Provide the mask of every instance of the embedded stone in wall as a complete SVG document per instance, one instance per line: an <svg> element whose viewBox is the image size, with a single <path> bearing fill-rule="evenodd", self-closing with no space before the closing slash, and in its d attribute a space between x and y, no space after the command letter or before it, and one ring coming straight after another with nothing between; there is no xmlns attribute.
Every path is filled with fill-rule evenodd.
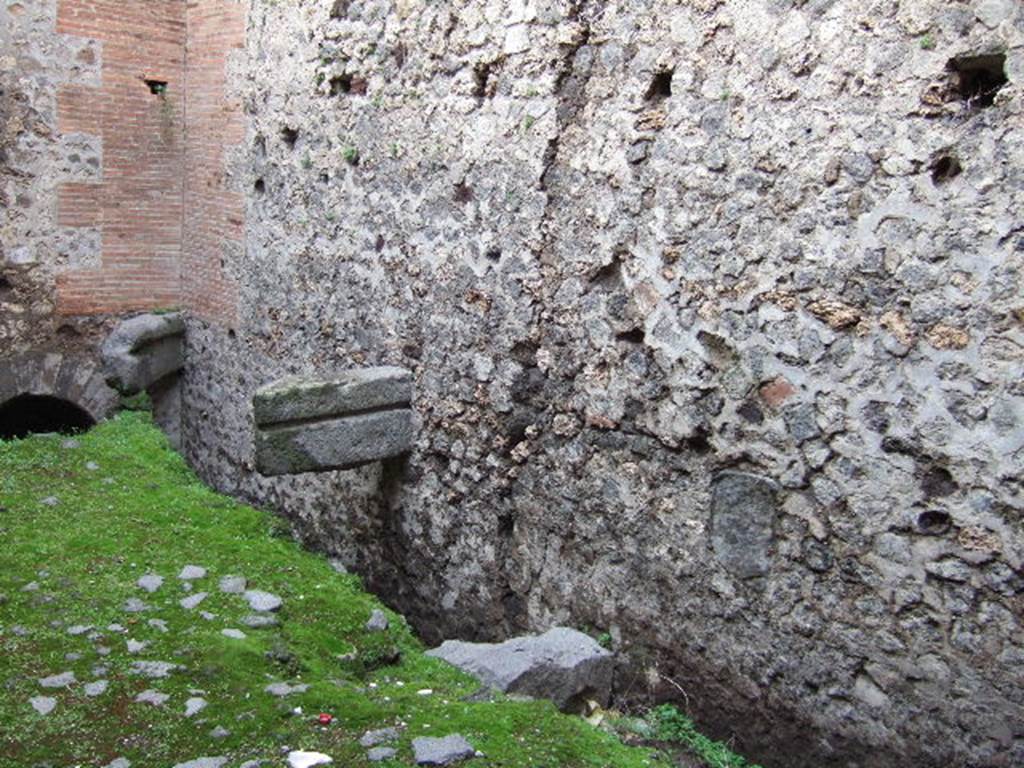
<svg viewBox="0 0 1024 768"><path fill-rule="evenodd" d="M101 347L106 378L109 384L125 394L134 394L150 387L165 377L180 370L184 365L184 340L185 324L180 314L157 315L148 314L135 317L121 323L111 334Z"/></svg>
<svg viewBox="0 0 1024 768"><path fill-rule="evenodd" d="M740 579L766 575L771 567L771 546L773 538L773 526L777 510L778 486L772 481L759 475L725 470L714 479L712 491L712 545L717 559Z"/></svg>
<svg viewBox="0 0 1024 768"><path fill-rule="evenodd" d="M352 468L368 463L401 455L411 450L413 439L411 402L412 374L406 368L380 367L349 372L334 380L308 380L292 377L268 385L257 392L253 401L256 430L256 462L258 470L265 476Z"/></svg>

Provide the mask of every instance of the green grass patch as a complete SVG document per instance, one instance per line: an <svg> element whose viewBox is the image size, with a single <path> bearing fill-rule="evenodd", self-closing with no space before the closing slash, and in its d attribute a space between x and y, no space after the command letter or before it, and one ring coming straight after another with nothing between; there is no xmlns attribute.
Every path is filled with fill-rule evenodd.
<svg viewBox="0 0 1024 768"><path fill-rule="evenodd" d="M674 706L666 704L655 708L649 713L647 721L653 728L653 735L658 739L683 745L704 761L709 768L759 768L731 750L727 745L709 738L700 733L692 721Z"/></svg>
<svg viewBox="0 0 1024 768"><path fill-rule="evenodd" d="M223 755L232 767L252 758L283 766L283 748L325 751L340 767L369 765L357 739L368 729L400 726L397 759L381 765L410 765L413 737L462 733L483 755L465 765L624 768L669 765L649 748L627 747L612 735L538 701L475 700L476 682L446 664L428 657L401 617L385 609L391 624L385 633L368 633L363 626L378 603L353 575L336 573L324 559L275 534L277 518L214 493L201 484L144 413L130 411L76 438L73 445L56 435L0 443L0 709L0 767L43 765L104 766L119 756L145 768L160 768L204 756ZM218 591L220 577L245 575L250 588L273 592L284 600L277 628L251 629L241 622L251 612L242 597ZM131 673L134 661L157 660L179 665L166 679L153 680ZM279 699L265 692L266 685L280 681L310 685L307 691ZM42 689L39 678L73 671L77 682L64 690ZM187 563L208 569L188 592L176 576ZM134 701L147 688L170 696L161 708ZM163 576L164 584L151 595L135 585L148 572ZM50 714L40 715L29 704L35 696L52 696L58 703ZM186 699L199 696L209 705L191 718L184 717ZM178 601L201 590L209 595L193 611L182 608ZM92 698L85 694L85 682L108 680L108 690ZM128 598L141 598L149 608L141 613L124 612ZM226 627L244 631L244 640L223 636ZM128 653L127 640L147 643L138 653ZM74 624L92 627L81 635L67 632ZM321 712L335 716L328 726L317 722ZM151 618L166 622L166 632L149 623ZM211 734L218 726L231 734L220 738Z"/></svg>

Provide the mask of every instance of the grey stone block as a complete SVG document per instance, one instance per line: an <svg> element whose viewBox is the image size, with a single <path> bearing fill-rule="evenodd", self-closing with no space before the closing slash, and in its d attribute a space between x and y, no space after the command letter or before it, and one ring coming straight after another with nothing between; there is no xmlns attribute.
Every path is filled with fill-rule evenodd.
<svg viewBox="0 0 1024 768"><path fill-rule="evenodd" d="M254 397L254 417L256 425L262 427L300 420L322 419L378 409L408 406L412 395L412 373L406 369L395 367L378 367L349 371L332 380L311 380L292 376L270 384L258 390Z"/></svg>
<svg viewBox="0 0 1024 768"><path fill-rule="evenodd" d="M103 344L102 349L105 376L108 383L125 394L135 394L151 386L165 377L180 370L184 365L184 321L180 314L155 315L147 314L132 318L118 325Z"/></svg>
<svg viewBox="0 0 1024 768"><path fill-rule="evenodd" d="M336 379L321 381L309 381L291 378L267 386L258 391L254 399L254 417L257 425L255 441L257 467L263 475L278 475L352 468L371 462L398 456L411 450L413 441L412 411L410 407L412 375L405 369L385 367L354 371Z"/></svg>
<svg viewBox="0 0 1024 768"><path fill-rule="evenodd" d="M715 478L712 489L712 517L711 538L713 550L719 562L741 579L767 575L771 565L771 547L773 540L773 531L778 505L778 487L773 481L755 474L731 471L724 471Z"/></svg>
<svg viewBox="0 0 1024 768"><path fill-rule="evenodd" d="M427 654L444 660L479 679L485 685L505 692L552 700L562 711L580 712L588 699L607 705L609 699L613 670L613 655L589 636L570 628L556 627L541 635L515 638L497 644L477 643L449 640Z"/></svg>
<svg viewBox="0 0 1024 768"><path fill-rule="evenodd" d="M475 750L461 734L452 734L441 738L429 737L421 737L413 739L412 745L414 753L414 757L416 765L442 766L461 761L475 756Z"/></svg>

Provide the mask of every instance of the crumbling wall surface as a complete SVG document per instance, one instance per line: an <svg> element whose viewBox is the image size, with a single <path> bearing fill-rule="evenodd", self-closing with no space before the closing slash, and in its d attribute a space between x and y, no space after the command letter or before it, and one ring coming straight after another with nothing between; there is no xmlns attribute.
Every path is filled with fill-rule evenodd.
<svg viewBox="0 0 1024 768"><path fill-rule="evenodd" d="M57 130L56 95L61 84L91 86L99 81L100 49L95 41L56 34L57 0L41 0L37 2L0 4L0 242L0 357L15 356L34 349L72 351L95 341L103 323L87 318L62 318L56 312L56 277L97 245L94 233L57 226L57 193L60 182L96 180L100 173L102 150L93 138L79 134L63 135Z"/></svg>
<svg viewBox="0 0 1024 768"><path fill-rule="evenodd" d="M399 3L369 0L254 1L248 17L248 63L239 76L248 119L246 248L228 255L227 269L239 279L237 328L193 322L185 403L189 458L209 481L285 510L308 541L338 553L428 634L486 639L561 622L604 632L635 661L619 695L673 697L705 724L769 766L1018 765L1024 763L1022 468L1024 464L1024 302L1022 295L1024 12L1014 0L745 0ZM257 385L287 373L321 374L369 364L403 365L416 371L417 448L404 464L271 482L252 473L249 399Z"/></svg>

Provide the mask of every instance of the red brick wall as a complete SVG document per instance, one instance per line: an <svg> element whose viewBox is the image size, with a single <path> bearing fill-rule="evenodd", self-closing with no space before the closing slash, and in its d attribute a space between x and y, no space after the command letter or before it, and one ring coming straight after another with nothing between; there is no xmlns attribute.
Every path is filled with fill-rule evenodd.
<svg viewBox="0 0 1024 768"><path fill-rule="evenodd" d="M102 83L101 87L62 86L57 93L58 131L81 132L100 136L103 150L102 180L96 184L69 183L59 186L57 219L60 226L100 228L102 256L97 267L66 272L57 279L57 310L63 314L91 314L174 306L181 303L180 283L183 201L183 135L185 12L183 0L149 0L140 3L121 0L58 0L57 32L94 39L102 44ZM144 81L148 79L168 82L166 96L154 95Z"/></svg>
<svg viewBox="0 0 1024 768"><path fill-rule="evenodd" d="M244 141L245 125L240 98L233 95L227 79L228 56L244 47L247 4L246 0L189 0L187 14L188 40L187 54L186 207L182 275L182 289L185 303L197 316L229 326L235 325L237 288L225 269L236 252L243 247L244 198L238 189L232 187L226 170L227 152Z"/></svg>
<svg viewBox="0 0 1024 768"><path fill-rule="evenodd" d="M58 277L57 306L61 314L94 314L182 306L207 319L231 326L235 320L236 290L224 267L243 244L244 199L237 190L229 189L225 169L227 151L244 140L244 121L239 99L230 97L226 72L229 53L244 47L247 0L59 0L57 32L99 40L102 45L102 85L97 88L62 86L57 96L58 130L101 136L103 152L102 180L98 183L64 183L58 189L58 225L69 227L95 227L101 231L101 257L99 267L73 270ZM153 95L145 80L167 81L166 95Z"/></svg>

